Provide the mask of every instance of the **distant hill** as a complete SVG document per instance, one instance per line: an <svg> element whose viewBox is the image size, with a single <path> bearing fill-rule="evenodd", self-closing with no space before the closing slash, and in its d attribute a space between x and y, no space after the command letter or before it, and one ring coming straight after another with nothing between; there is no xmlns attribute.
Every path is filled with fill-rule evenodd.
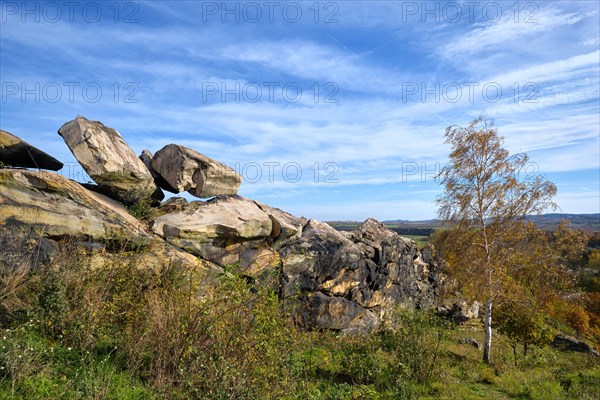
<svg viewBox="0 0 600 400"><path fill-rule="evenodd" d="M569 222L572 228L587 231L592 231L596 232L600 231L600 214L571 214L551 213L538 216L533 216L529 218L539 227L543 229L552 230L556 228L560 222L565 221Z"/></svg>
<svg viewBox="0 0 600 400"><path fill-rule="evenodd" d="M546 230L553 230L563 221L569 222L572 229L579 229L590 232L600 232L600 214L575 214L552 213L539 216L534 216L528 217L540 228ZM400 234L417 235L429 235L434 229L442 226L442 221L435 219L430 220L413 221L405 220L388 220L382 222L387 226ZM354 229L362 222L352 221L330 221L329 224L339 230L345 231Z"/></svg>

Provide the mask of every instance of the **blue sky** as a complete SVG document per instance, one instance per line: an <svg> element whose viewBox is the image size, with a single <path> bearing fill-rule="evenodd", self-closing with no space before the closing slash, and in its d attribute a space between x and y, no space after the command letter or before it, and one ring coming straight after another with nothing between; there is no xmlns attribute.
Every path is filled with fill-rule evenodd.
<svg viewBox="0 0 600 400"><path fill-rule="evenodd" d="M442 191L434 177L450 152L442 137L448 124L465 125L480 114L494 119L509 151L529 153L532 171L543 174L558 185L557 201L563 213L600 213L600 60L599 3L595 1L477 2L345 1L206 1L42 2L4 1L0 3L0 83L0 126L68 163L76 162L56 130L79 114L118 129L137 155L144 149L154 152L170 142L185 145L236 168L244 178L239 194L303 216L324 220L401 219L417 220L436 217L435 199ZM77 168L71 166L62 173L76 178Z"/></svg>

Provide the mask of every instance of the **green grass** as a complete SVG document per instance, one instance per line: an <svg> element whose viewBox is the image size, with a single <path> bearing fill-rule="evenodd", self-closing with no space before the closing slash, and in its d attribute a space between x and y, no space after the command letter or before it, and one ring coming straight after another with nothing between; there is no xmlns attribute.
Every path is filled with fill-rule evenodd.
<svg viewBox="0 0 600 400"><path fill-rule="evenodd" d="M422 248L427 244L428 240L428 236L424 235L413 235L408 234L404 235L399 235L413 240L417 243L417 244L420 249Z"/></svg>
<svg viewBox="0 0 600 400"><path fill-rule="evenodd" d="M293 356L284 367L294 371L294 382L287 382L293 390L274 398L289 399L474 399L600 399L600 368L597 359L578 353L563 353L547 348L534 348L530 356L520 358L518 367L513 366L512 351L504 338L497 336L493 368L480 362L480 350L458 343L459 338L468 336L482 339L477 331L452 329L443 341L437 361L438 369L435 375L418 382L399 364L380 339L346 337L327 332L303 334L302 348L292 347ZM177 398L177 390L167 391L129 371L119 356L119 349L96 348L86 351L47 337L36 320L15 328L1 330L0 346L4 350L0 356L0 399L140 399ZM180 398L187 398L182 392Z"/></svg>
<svg viewBox="0 0 600 400"><path fill-rule="evenodd" d="M219 277L208 278L197 271L169 265L157 270L145 270L126 263L99 269L91 269L68 259L62 266L24 276L15 299L10 303L2 295L9 273L0 274L0 352L0 399L285 399L290 400L319 399L600 399L600 359L585 354L560 352L550 348L531 348L526 357L519 353L516 366L508 339L495 333L491 367L482 363L481 350L459 342L465 336L483 342L481 323L471 323L457 327L427 312L397 312L394 328L367 336L345 336L335 332L306 332L293 327L274 291L254 288L232 268Z"/></svg>
<svg viewBox="0 0 600 400"><path fill-rule="evenodd" d="M69 346L60 340L53 340L42 332L39 321L32 320L16 327L2 330L0 336L0 399L111 399L140 400L152 398L153 392L137 378L122 368L116 360L112 351L85 351Z"/></svg>

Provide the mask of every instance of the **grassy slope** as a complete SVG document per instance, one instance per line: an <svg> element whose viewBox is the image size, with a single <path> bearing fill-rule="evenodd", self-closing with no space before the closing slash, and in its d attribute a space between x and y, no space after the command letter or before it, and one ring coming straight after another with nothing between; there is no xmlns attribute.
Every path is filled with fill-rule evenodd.
<svg viewBox="0 0 600 400"><path fill-rule="evenodd" d="M495 336L494 368L482 364L480 350L457 342L461 337L473 337L481 342L482 338L480 326L472 324L462 328L451 330L449 336L441 344L439 357L435 363L441 367L434 378L422 383L412 383L407 390L413 396L408 398L435 399L600 399L600 365L597 358L577 353L562 353L552 349L534 349L528 357L519 356L519 366L514 368L512 350L504 337ZM32 321L15 329L5 330L0 338L0 345L5 352L4 359L13 360L2 368L13 368L16 375L0 377L0 399L149 399L170 398L174 393L168 394L127 371L126 365L119 361L116 349L102 349L89 353L47 338L37 328L36 322ZM294 390L282 398L297 399L387 399L398 398L398 393L381 383L396 376L394 369L365 375L373 366L373 359L369 359L371 350L375 361L385 360L386 355L382 348L365 340L357 347L355 338L340 337L330 333L306 333L302 349L296 349L297 361L287 367L296 369L300 364L305 369L293 384ZM370 352L362 353L366 347Z"/></svg>

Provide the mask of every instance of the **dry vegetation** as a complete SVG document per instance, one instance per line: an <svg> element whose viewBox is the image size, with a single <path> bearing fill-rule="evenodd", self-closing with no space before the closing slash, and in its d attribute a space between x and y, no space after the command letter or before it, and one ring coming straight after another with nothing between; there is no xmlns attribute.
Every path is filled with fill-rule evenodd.
<svg viewBox="0 0 600 400"><path fill-rule="evenodd" d="M596 358L582 354L566 354L546 347L532 346L526 357L519 353L519 366L514 368L511 342L504 336L496 336L497 353L492 367L482 365L480 350L458 342L461 337L472 337L481 341L480 327L472 325L457 327L428 312L398 312L394 326L367 337L342 336L334 332L305 332L294 327L283 312L277 296L272 290L253 287L232 268L220 276L208 276L203 270L167 265L154 270L135 267L136 252L123 252L103 268L92 268L89 255L75 250L74 244L67 241L61 243L62 250L50 267L38 268L42 242L25 236L21 241L4 247L0 292L2 323L0 338L0 399L78 399L334 399L487 398L592 399L600 396L600 370Z"/></svg>

